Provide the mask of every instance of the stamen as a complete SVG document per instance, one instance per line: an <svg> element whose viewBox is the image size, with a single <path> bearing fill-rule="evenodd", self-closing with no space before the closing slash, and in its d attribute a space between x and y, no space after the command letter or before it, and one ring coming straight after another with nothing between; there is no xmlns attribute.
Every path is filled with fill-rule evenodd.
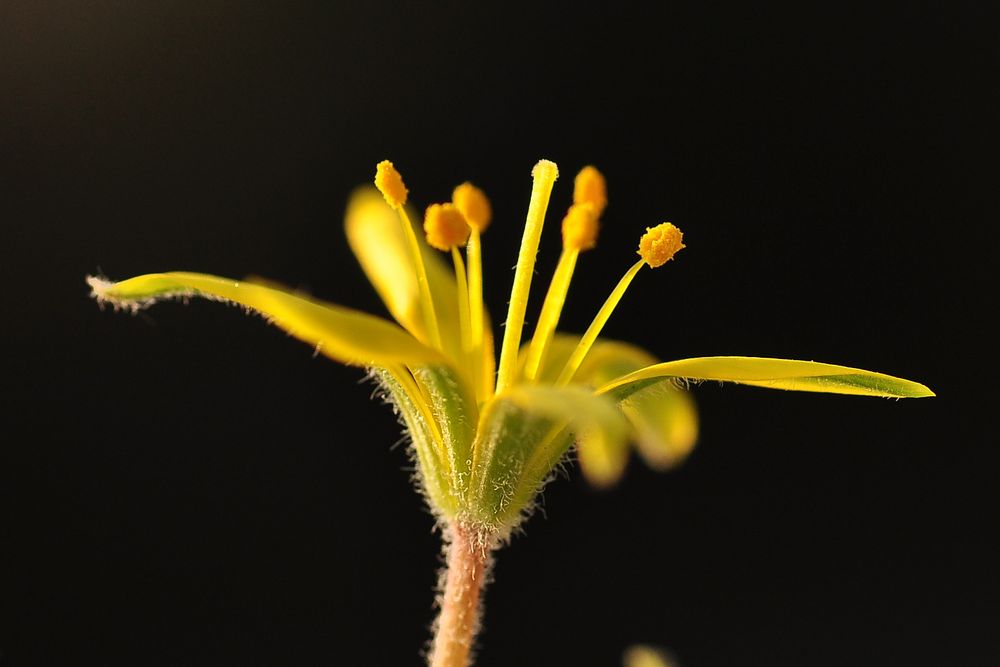
<svg viewBox="0 0 1000 667"><path fill-rule="evenodd" d="M471 228L466 250L468 263L469 303L471 326L471 348L477 350L482 346L484 321L481 234L491 222L492 212L490 203L484 192L468 181L454 188L452 201L465 217Z"/></svg>
<svg viewBox="0 0 1000 667"><path fill-rule="evenodd" d="M377 165L375 184L389 205L398 212L414 263L417 274L421 305L430 344L439 350L443 349L434 304L420 247L411 222L405 208L408 193L401 176L390 161L384 160Z"/></svg>
<svg viewBox="0 0 1000 667"><path fill-rule="evenodd" d="M535 380L542 365L561 315L579 253L595 246L598 227L593 206L589 201L572 205L563 221L562 230L564 247L544 301L541 313L532 339L524 369L524 376L530 381Z"/></svg>
<svg viewBox="0 0 1000 667"><path fill-rule="evenodd" d="M640 269L646 264L645 260L640 260L629 269L616 286L599 311L569 358L556 382L556 386L565 386L573 377L628 287Z"/></svg>
<svg viewBox="0 0 1000 667"><path fill-rule="evenodd" d="M595 218L600 218L607 204L607 198L606 183L604 177L599 170L592 166L586 166L576 175L574 183L574 204L589 203L593 205L595 212Z"/></svg>
<svg viewBox="0 0 1000 667"><path fill-rule="evenodd" d="M491 222L492 212L490 203L484 192L469 182L464 182L453 190L452 202L463 214L471 227L482 233Z"/></svg>
<svg viewBox="0 0 1000 667"><path fill-rule="evenodd" d="M482 345L484 333L483 281L482 258L482 251L480 231L473 227L466 247L468 266L469 294L471 329L471 338L472 346L477 349Z"/></svg>
<svg viewBox="0 0 1000 667"><path fill-rule="evenodd" d="M591 249L595 246L599 228L598 222L594 207L590 202L572 205L562 223L562 233L564 249L586 250Z"/></svg>
<svg viewBox="0 0 1000 667"><path fill-rule="evenodd" d="M685 247L681 241L683 234L678 228L670 223L664 223L653 228L649 228L641 239L638 253L643 257L630 268L616 286L595 317L567 362L556 382L558 386L565 386L573 377L628 287L641 268L646 265L656 268L668 261L681 249Z"/></svg>
<svg viewBox="0 0 1000 667"><path fill-rule="evenodd" d="M682 241L684 233L671 223L666 222L652 228L648 228L640 241L639 248L637 252L650 267L657 268L673 258L675 254L685 247Z"/></svg>
<svg viewBox="0 0 1000 667"><path fill-rule="evenodd" d="M559 320L579 253L578 249L564 248L551 281L533 337L524 369L524 375L527 380L535 381Z"/></svg>
<svg viewBox="0 0 1000 667"><path fill-rule="evenodd" d="M465 217L455 205L450 203L443 204L433 204L426 209L424 223L427 243L438 250L448 251L454 247L464 245L469 237L470 229Z"/></svg>
<svg viewBox="0 0 1000 667"><path fill-rule="evenodd" d="M547 160L540 160L532 170L533 186L526 222L518 257L505 327L505 331L501 351L496 390L498 394L513 382L516 372L518 350L521 338L525 313L540 237L549 200L554 183L558 175L558 169L555 163Z"/></svg>
<svg viewBox="0 0 1000 667"><path fill-rule="evenodd" d="M401 175L395 168L392 162L388 160L384 160L377 164L377 169L375 179L375 185L379 190L387 202L392 208L397 209L406 204L408 195L408 191L403 182Z"/></svg>
<svg viewBox="0 0 1000 667"><path fill-rule="evenodd" d="M468 298L470 323L469 332L469 346L472 352L473 366L473 374L478 380L475 391L479 401L486 401L493 392L493 369L495 362L491 339L487 351L484 335L483 279L481 241L480 231L472 226L466 249L468 264ZM489 355L488 362L484 355Z"/></svg>
<svg viewBox="0 0 1000 667"><path fill-rule="evenodd" d="M473 350L471 340L468 285L465 266L461 253L456 246L452 246L451 251L456 277L460 332L463 354L470 355ZM477 363L473 368L474 375L478 377ZM471 362L475 363L474 357ZM477 387L479 383L475 383Z"/></svg>

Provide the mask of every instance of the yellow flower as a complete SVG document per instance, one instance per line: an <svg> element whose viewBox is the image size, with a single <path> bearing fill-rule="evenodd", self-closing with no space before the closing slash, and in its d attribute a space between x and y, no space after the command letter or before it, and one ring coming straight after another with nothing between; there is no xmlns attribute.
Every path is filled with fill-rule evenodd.
<svg viewBox="0 0 1000 667"><path fill-rule="evenodd" d="M634 441L645 460L658 469L676 464L691 450L697 435L697 416L691 398L681 386L688 381L714 380L781 389L891 397L933 396L927 387L910 381L848 367L813 362L747 357L708 357L659 363L652 355L630 344L602 339L598 335L629 284L644 266L660 267L684 247L680 230L669 222L648 229L639 244L640 261L628 269L582 338L555 333L578 255L596 243L596 214L607 202L603 176L590 166L577 177L574 201L563 227L564 247L531 342L521 345L525 308L549 197L558 173L556 165L542 159L533 170L534 185L507 315L498 373L489 317L482 305L480 234L489 222L489 202L478 188L466 183L455 189L455 202L431 205L425 225L433 245L451 252L454 271L418 237L405 207L407 192L401 176L389 161L380 162L376 180L384 196L369 188L354 193L346 212L346 236L362 267L397 323L266 284L181 272L150 274L115 283L89 277L94 296L101 302L134 310L164 298L198 296L235 302L253 310L336 361L369 368L401 411L419 462L422 486L434 511L447 522L463 521L504 537L520 521L552 471L575 443L583 472L598 486L618 480L627 460L626 442ZM468 238L468 271L461 251Z"/></svg>
<svg viewBox="0 0 1000 667"><path fill-rule="evenodd" d="M663 267L683 248L681 229L668 222L649 228L639 242L639 260L627 269L582 337L557 333L561 312L580 253L594 246L607 197L603 175L588 166L575 179L574 203L563 224L564 247L530 341L522 345L525 314L543 222L558 171L556 164L542 159L532 170L533 185L498 357L489 316L483 304L482 236L490 222L492 208L482 191L466 182L454 190L453 201L429 206L423 227L429 236L422 242L407 210L408 191L398 170L387 160L379 164L375 180L380 192L368 187L353 194L346 213L346 239L395 322L325 302L274 285L180 272L149 274L114 283L90 276L88 280L97 301L133 311L165 298L199 296L236 303L254 311L337 362L365 367L377 378L401 414L418 461L420 487L452 543L448 579L431 662L436 665L465 665L476 623L478 596L490 552L525 517L545 482L574 445L584 474L598 486L618 481L627 462L630 441L649 464L662 470L677 464L691 451L698 433L697 413L686 387L689 382L712 380L779 389L901 398L933 396L924 384L844 366L806 361L727 356L661 362L635 345L600 338L600 333L628 287L644 267ZM431 246L450 254L451 268Z"/></svg>

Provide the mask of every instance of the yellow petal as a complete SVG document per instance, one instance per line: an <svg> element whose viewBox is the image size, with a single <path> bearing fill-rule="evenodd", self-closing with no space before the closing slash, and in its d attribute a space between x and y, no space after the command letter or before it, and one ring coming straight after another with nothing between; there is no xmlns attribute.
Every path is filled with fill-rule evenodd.
<svg viewBox="0 0 1000 667"><path fill-rule="evenodd" d="M197 273L172 272L145 275L114 283L94 278L87 278L96 299L115 306L134 310L162 299L195 296L227 301L242 305L257 312L295 337L314 345L319 352L339 362L367 366L385 366L401 364L441 363L441 356L395 324L365 313L298 295L269 286Z"/></svg>
<svg viewBox="0 0 1000 667"><path fill-rule="evenodd" d="M560 388L538 385L515 385L485 404L482 409L473 450L470 481L465 498L475 520L504 532L509 531L533 505L538 493L572 444L572 438L585 438L589 448L601 447L612 455L623 450L629 425L608 396L596 396L588 389L578 386ZM601 454L590 451L580 457L587 457L587 465ZM599 465L594 473L605 480L609 474ZM585 467L588 474L593 470Z"/></svg>
<svg viewBox="0 0 1000 667"><path fill-rule="evenodd" d="M598 486L606 487L616 482L624 470L628 458L627 438L629 433L628 424L612 402L586 388L572 385L564 387L529 385L517 385L503 395L528 412L566 423L568 429L576 438L581 469L590 482Z"/></svg>
<svg viewBox="0 0 1000 667"><path fill-rule="evenodd" d="M669 381L663 381L635 392L620 402L620 407L635 429L635 439L639 453L650 467L659 470L667 470L679 464L690 454L697 440L699 426L697 409L689 393L672 385Z"/></svg>
<svg viewBox="0 0 1000 667"><path fill-rule="evenodd" d="M665 652L659 649L649 646L639 645L628 648L623 657L623 661L624 667L676 667L677 664L674 659Z"/></svg>
<svg viewBox="0 0 1000 667"><path fill-rule="evenodd" d="M715 380L777 389L900 398L912 398L935 396L930 389L919 383L879 373L848 367L817 362L766 358L725 356L695 358L656 364L627 374L600 386L599 392L613 391L620 396L628 393L629 389L648 385L647 380L668 377L692 380Z"/></svg>
<svg viewBox="0 0 1000 667"><path fill-rule="evenodd" d="M593 346L574 377L574 383L584 384L596 387L635 370L656 363L657 359L643 349L631 344L613 340L599 339ZM538 378L541 383L553 383L579 342L579 336L564 334L555 334L547 351L544 365L540 368ZM522 362L527 355L528 345L522 349Z"/></svg>
<svg viewBox="0 0 1000 667"><path fill-rule="evenodd" d="M398 213L387 204L375 188L365 187L357 190L351 197L346 211L345 228L349 244L365 273L394 318L418 339L428 340L416 269ZM422 229L417 231L444 348L450 358L457 361L462 359L456 284L454 277L438 253L431 250L424 243Z"/></svg>
<svg viewBox="0 0 1000 667"><path fill-rule="evenodd" d="M588 482L597 487L606 488L613 486L621 479L628 462L629 452L626 439L608 439L598 430L590 429L579 432L577 436L577 447L578 457L581 469Z"/></svg>
<svg viewBox="0 0 1000 667"><path fill-rule="evenodd" d="M632 425L639 453L652 468L664 470L679 464L692 450L698 436L698 416L693 400L687 392L668 381L654 382L647 387L618 396L612 391L612 397L619 401L619 407ZM599 339L594 345L573 380L592 387L600 386L623 375L656 363L656 359L648 352L634 345L618 341ZM579 337L562 334L554 337L542 378L551 382L557 377L562 366L578 344ZM625 466L625 452L604 452L605 456L615 455L602 463L595 461L591 467L599 466L607 472L606 478L610 480L614 478L610 471ZM582 457L586 448L581 448ZM582 461L585 466L591 463Z"/></svg>

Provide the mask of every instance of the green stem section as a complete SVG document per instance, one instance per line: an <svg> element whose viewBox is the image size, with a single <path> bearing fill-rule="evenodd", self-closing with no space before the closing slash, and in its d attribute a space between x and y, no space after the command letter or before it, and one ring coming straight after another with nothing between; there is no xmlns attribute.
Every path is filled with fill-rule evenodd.
<svg viewBox="0 0 1000 667"><path fill-rule="evenodd" d="M494 536L459 521L449 525L446 534L447 565L441 576L439 601L440 613L434 625L434 636L428 660L429 667L469 667L476 637L480 628L481 606L481 595L492 565L492 550L495 544Z"/></svg>

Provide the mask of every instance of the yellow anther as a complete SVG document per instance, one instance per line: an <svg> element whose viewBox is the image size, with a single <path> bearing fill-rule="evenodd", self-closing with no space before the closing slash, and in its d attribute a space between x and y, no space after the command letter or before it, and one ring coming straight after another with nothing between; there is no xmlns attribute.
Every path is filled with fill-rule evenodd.
<svg viewBox="0 0 1000 667"><path fill-rule="evenodd" d="M462 213L454 204L446 203L444 204L434 204L428 207L425 214L424 227L428 244L442 251L447 251L454 247L464 245L468 239L470 232L470 227Z"/></svg>
<svg viewBox="0 0 1000 667"><path fill-rule="evenodd" d="M492 213L490 202L483 191L469 182L465 182L455 188L452 197L452 202L461 212L465 217L469 225L481 233L487 228L491 221Z"/></svg>
<svg viewBox="0 0 1000 667"><path fill-rule="evenodd" d="M391 161L384 160L378 164L374 181L375 185L390 206L397 209L406 204L408 191L404 184L401 174L395 168Z"/></svg>
<svg viewBox="0 0 1000 667"><path fill-rule="evenodd" d="M573 198L574 204L589 203L594 207L595 218L599 219L607 205L607 197L606 182L604 177L599 170L592 166L586 166L575 176Z"/></svg>
<svg viewBox="0 0 1000 667"><path fill-rule="evenodd" d="M594 206L589 202L575 204L571 206L562 223L563 246L565 249L581 251L593 248L596 244L599 226Z"/></svg>
<svg viewBox="0 0 1000 667"><path fill-rule="evenodd" d="M638 253L646 264L653 268L659 267L673 258L676 253L686 246L682 243L683 232L671 223L667 222L648 229L640 240Z"/></svg>

